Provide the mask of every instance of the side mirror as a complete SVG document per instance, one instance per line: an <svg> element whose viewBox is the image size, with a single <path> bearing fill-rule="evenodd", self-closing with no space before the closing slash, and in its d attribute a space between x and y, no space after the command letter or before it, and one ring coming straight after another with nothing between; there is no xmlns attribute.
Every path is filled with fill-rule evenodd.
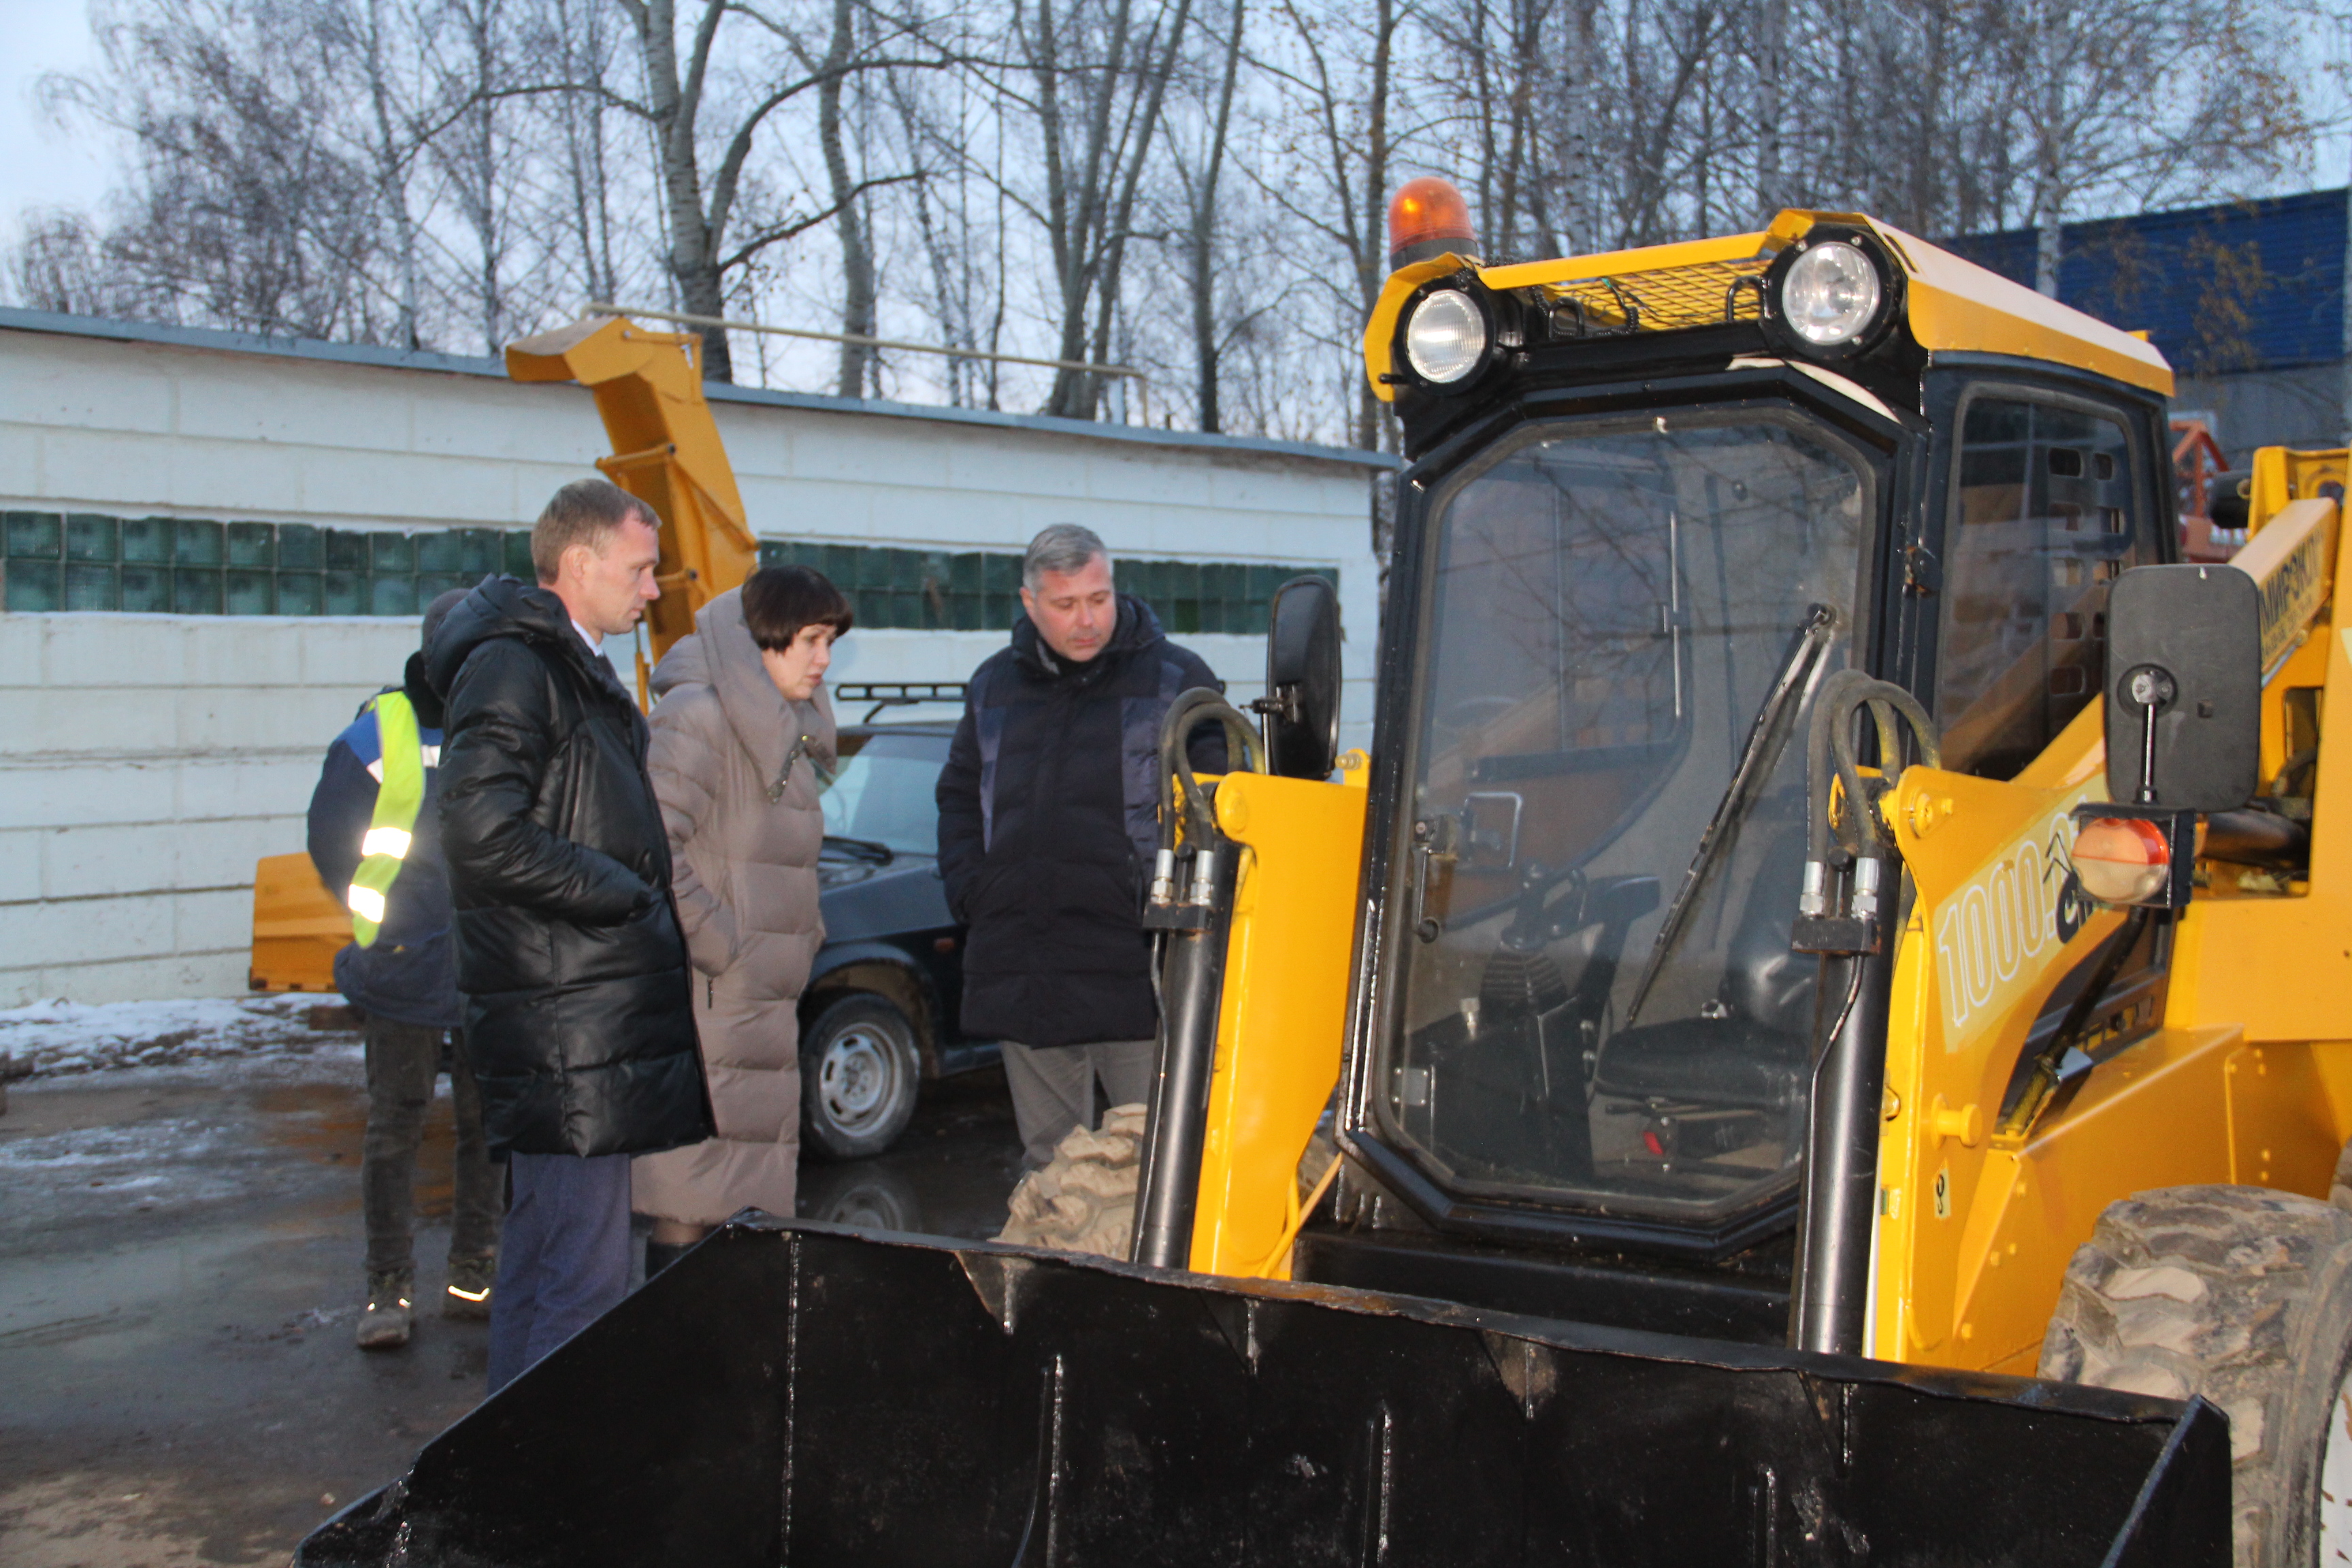
<svg viewBox="0 0 2352 1568"><path fill-rule="evenodd" d="M1282 776L1315 779L1327 778L1336 763L1341 689L1339 615L1336 589L1324 577L1298 576L1282 584L1273 599L1267 649L1266 697L1253 705L1263 717L1269 771Z"/></svg>
<svg viewBox="0 0 2352 1568"><path fill-rule="evenodd" d="M2127 570L2116 581L2109 598L2105 697L2106 779L2112 802L2205 813L2237 810L2253 795L2258 785L2261 688L2261 616L2257 584L2247 573L2228 565L2158 565Z"/></svg>

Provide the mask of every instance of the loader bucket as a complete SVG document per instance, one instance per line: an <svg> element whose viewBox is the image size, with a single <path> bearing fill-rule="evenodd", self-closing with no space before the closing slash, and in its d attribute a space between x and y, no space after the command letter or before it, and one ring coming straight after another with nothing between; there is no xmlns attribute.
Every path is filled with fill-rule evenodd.
<svg viewBox="0 0 2352 1568"><path fill-rule="evenodd" d="M757 1218L732 1223L422 1450L407 1476L322 1525L297 1552L306 1568L354 1564L793 1565L1504 1564L1574 1563L1625 1568L1771 1568L1777 1564L2228 1565L2230 1484L2227 1425L2211 1406L1550 1321L1319 1286L1238 1282L1035 1253Z"/></svg>

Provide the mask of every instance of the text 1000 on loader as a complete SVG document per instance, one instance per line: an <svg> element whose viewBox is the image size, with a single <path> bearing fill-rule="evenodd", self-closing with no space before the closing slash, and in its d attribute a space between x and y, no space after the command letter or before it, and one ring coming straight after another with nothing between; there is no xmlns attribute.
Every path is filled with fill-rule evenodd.
<svg viewBox="0 0 2352 1568"><path fill-rule="evenodd" d="M1134 1182L1131 1263L744 1219L427 1447L409 1477L314 1535L305 1563L393 1562L395 1540L480 1562L2162 1563L2326 1568L2352 1554L2352 1195L2332 1186L2352 1120L2352 797L2326 741L2331 693L2352 689L2352 641L2332 620L2345 453L2258 453L2244 549L2228 564L2181 564L2167 458L2170 371L2153 346L1861 215L1784 211L1763 232L1589 258L1485 266L1451 189L1418 182L1397 203L1398 262L1365 333L1366 370L1405 436L1370 753L1335 757L1338 626L1327 592L1304 584L1277 601L1262 730L1204 692L1169 728L1169 821L1146 915L1162 955L1162 1070L1138 1163L1091 1175ZM1218 780L1189 776L1181 739L1192 722L1226 723L1248 764ZM593 1431L596 1409L633 1412L625 1436Z"/></svg>

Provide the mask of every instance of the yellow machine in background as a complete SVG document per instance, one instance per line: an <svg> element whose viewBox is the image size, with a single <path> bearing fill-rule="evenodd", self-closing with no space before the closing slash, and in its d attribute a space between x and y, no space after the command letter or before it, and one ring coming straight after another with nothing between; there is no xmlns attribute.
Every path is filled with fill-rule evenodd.
<svg viewBox="0 0 2352 1568"><path fill-rule="evenodd" d="M692 633L695 615L712 598L739 585L757 566L758 544L702 387L701 341L696 334L654 331L622 318L590 319L509 345L505 357L509 375L519 382L576 381L593 393L614 455L597 459L597 466L621 488L648 502L661 521L661 556L656 576L663 592L646 617L652 652L639 655L640 700L646 670L678 639Z"/></svg>
<svg viewBox="0 0 2352 1568"><path fill-rule="evenodd" d="M2335 621L2347 454L2264 450L2253 459L2249 544L2229 566L2179 566L2165 405L2172 374L2154 347L1865 216L1785 211L1761 234L1494 268L1409 231L1364 340L1368 374L1403 417L1406 443L1373 756L1337 784L1236 774L1213 786L1218 834L1194 836L1154 904L1171 950L1225 921L1214 1009L1182 1005L1192 958L1168 960L1163 1079L1143 1153L1135 1255L1149 1263L1324 1281L1532 1313L2212 1399L2232 1419L2238 1562L2310 1568L2352 1553L2352 1193L2336 1174L2352 1123L2352 781L2330 769L2352 707L2352 632ZM1344 1154L1332 1199L1298 1225L1299 1166L1320 1116ZM2183 768L2241 770L2246 783L2186 810L2147 792ZM1283 828L1253 834L1279 784ZM1171 1088L1192 1051L1206 1085ZM1325 931L1346 909L1351 960Z"/></svg>
<svg viewBox="0 0 2352 1568"><path fill-rule="evenodd" d="M353 939L351 915L324 886L307 851L263 858L257 865L248 984L256 992L335 992L334 956Z"/></svg>
<svg viewBox="0 0 2352 1568"><path fill-rule="evenodd" d="M577 382L590 389L614 453L596 465L621 488L648 502L661 521L657 578L663 595L649 609L635 665L639 702L646 703L650 668L676 640L692 632L695 614L713 597L740 584L757 566L757 543L702 386L698 336L650 331L623 318L593 318L511 344L506 353L509 373L517 382ZM257 866L249 985L256 991L333 992L333 956L351 938L350 919L334 895L320 883L307 854L266 857Z"/></svg>

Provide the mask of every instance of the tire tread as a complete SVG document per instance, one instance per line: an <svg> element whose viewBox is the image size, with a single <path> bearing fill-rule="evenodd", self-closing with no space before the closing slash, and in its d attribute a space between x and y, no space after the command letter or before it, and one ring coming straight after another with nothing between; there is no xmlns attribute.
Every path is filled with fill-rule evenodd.
<svg viewBox="0 0 2352 1568"><path fill-rule="evenodd" d="M2315 1351L2333 1359L2344 1347L2318 1342L2352 1327L2313 1321L2341 1312L2341 1292L2329 1289L2352 1252L2352 1212L2311 1198L2251 1186L2205 1185L2154 1190L2110 1205L2072 1260L2040 1356L2042 1377L2170 1398L2204 1397L2230 1418L2232 1447L2234 1555L2238 1568L2311 1568L2306 1523L2294 1501L2305 1467L2316 1475L2316 1458L2301 1454L2297 1436L2309 1422L2306 1357Z"/></svg>

